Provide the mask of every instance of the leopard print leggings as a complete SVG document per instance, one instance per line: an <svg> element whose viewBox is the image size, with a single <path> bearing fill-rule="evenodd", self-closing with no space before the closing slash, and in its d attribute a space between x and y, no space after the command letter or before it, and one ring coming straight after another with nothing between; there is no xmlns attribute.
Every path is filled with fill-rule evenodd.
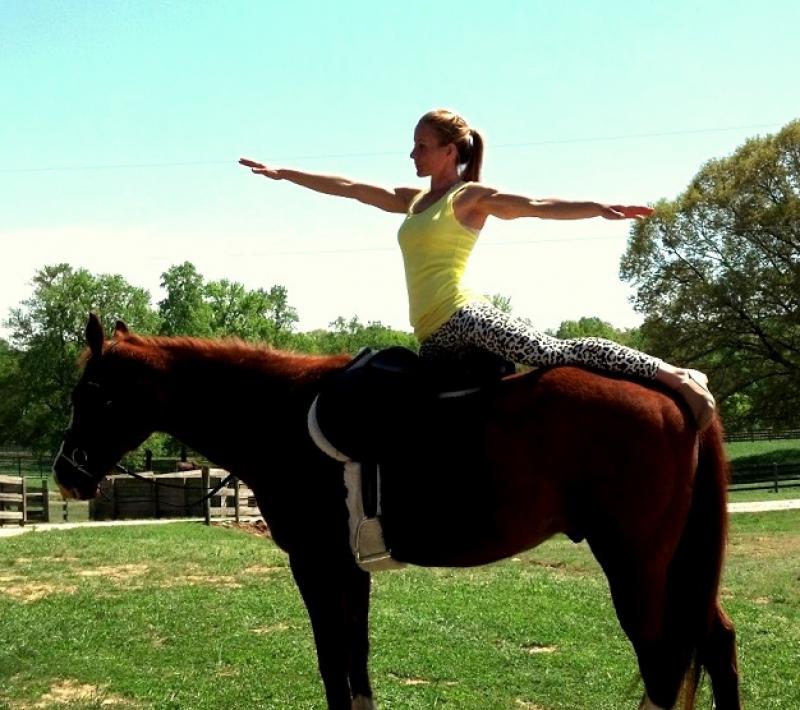
<svg viewBox="0 0 800 710"><path fill-rule="evenodd" d="M523 321L508 315L487 302L475 301L465 305L420 345L420 356L424 358L439 358L452 359L462 351L476 348L489 351L512 362L535 367L559 365L581 365L597 369L654 379L662 363L659 359L608 340L592 337L573 339L558 339L536 330Z"/></svg>

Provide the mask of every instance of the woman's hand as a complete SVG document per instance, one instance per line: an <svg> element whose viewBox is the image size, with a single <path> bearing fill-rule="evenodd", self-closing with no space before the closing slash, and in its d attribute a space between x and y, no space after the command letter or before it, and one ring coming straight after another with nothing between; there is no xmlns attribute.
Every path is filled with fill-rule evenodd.
<svg viewBox="0 0 800 710"><path fill-rule="evenodd" d="M254 174L258 174L276 180L281 180L278 169L270 168L262 163L246 158L240 158L238 162L245 167L249 167Z"/></svg>
<svg viewBox="0 0 800 710"><path fill-rule="evenodd" d="M599 205L601 210L600 214L603 218L616 220L623 219L641 218L651 216L654 212L653 208L642 206L606 205Z"/></svg>

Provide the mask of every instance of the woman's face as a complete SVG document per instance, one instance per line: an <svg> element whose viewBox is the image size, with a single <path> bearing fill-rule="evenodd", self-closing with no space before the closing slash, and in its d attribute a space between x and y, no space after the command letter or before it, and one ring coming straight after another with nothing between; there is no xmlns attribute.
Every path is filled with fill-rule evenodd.
<svg viewBox="0 0 800 710"><path fill-rule="evenodd" d="M443 171L449 168L451 164L455 166L456 151L454 144L450 143L441 146L438 132L427 123L419 123L416 127L414 133L414 147L409 157L414 161L418 177L426 177Z"/></svg>

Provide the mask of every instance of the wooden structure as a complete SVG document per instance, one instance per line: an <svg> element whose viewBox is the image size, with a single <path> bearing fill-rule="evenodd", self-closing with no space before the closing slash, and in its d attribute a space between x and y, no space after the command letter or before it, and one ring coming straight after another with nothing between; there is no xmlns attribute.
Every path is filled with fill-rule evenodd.
<svg viewBox="0 0 800 710"><path fill-rule="evenodd" d="M733 467L729 490L772 490L776 492L781 488L800 487L800 463L773 463L773 464L749 466L741 465Z"/></svg>
<svg viewBox="0 0 800 710"><path fill-rule="evenodd" d="M24 476L12 476L0 475L0 524L12 524L23 525L30 522L48 522L50 518L49 513L50 498L48 480L41 480L41 488L32 487L30 481Z"/></svg>
<svg viewBox="0 0 800 710"><path fill-rule="evenodd" d="M24 525L26 516L27 498L27 483L25 477L4 476L0 476L0 524L4 524L9 522Z"/></svg>
<svg viewBox="0 0 800 710"><path fill-rule="evenodd" d="M148 472L139 474L149 480L142 480L123 474L108 476L100 483L100 494L91 502L90 519L97 520L190 517L204 518L207 522L218 519L232 519L238 522L240 518L260 515L253 492L236 478L208 500L200 502L206 492L218 484L229 475L224 469L203 467L203 469L163 474Z"/></svg>

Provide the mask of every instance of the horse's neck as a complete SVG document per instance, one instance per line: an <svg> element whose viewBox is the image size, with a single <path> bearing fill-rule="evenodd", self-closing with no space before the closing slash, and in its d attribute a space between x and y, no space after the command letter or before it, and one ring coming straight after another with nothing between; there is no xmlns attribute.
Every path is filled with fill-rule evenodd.
<svg viewBox="0 0 800 710"><path fill-rule="evenodd" d="M169 360L170 364L162 375L164 379L162 391L169 392L168 401L164 403L160 428L219 465L228 468L242 466L242 457L251 456L254 447L262 447L265 453L277 445L288 445L297 435L305 416L302 409L310 403L324 374L342 365L339 358L297 358L278 352L248 350L244 347L239 358L224 350L194 353L188 350Z"/></svg>

